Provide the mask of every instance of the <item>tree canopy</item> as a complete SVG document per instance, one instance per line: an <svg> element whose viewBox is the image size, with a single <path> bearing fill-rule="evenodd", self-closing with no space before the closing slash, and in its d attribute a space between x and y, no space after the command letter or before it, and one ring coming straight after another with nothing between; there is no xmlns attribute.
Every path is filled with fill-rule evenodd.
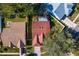
<svg viewBox="0 0 79 59"><path fill-rule="evenodd" d="M16 13L18 15L16 16L23 17L24 17L28 15L38 15L43 14L38 11L41 11L41 6L40 8L41 4L42 3L36 4L38 3L34 4L30 3L24 4L26 3L22 4L24 3L15 3L17 4L13 3L15 4L0 4L0 11L4 13L3 14L6 16L4 17L9 17L12 13Z"/></svg>
<svg viewBox="0 0 79 59"><path fill-rule="evenodd" d="M59 33L57 29L53 27L53 28L50 33L46 36L45 35L44 43L44 47L47 53L47 55L52 56L62 56L66 53L68 52L72 52L73 50L73 40L71 34L68 32L63 32L65 31L60 32Z"/></svg>

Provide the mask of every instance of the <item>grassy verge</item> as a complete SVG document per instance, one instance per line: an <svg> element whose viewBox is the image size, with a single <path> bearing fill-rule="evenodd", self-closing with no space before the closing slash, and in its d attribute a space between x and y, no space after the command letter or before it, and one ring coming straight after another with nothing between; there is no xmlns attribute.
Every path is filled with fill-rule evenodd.
<svg viewBox="0 0 79 59"><path fill-rule="evenodd" d="M27 52L31 53L32 51L33 53L33 47L31 46L27 46Z"/></svg>

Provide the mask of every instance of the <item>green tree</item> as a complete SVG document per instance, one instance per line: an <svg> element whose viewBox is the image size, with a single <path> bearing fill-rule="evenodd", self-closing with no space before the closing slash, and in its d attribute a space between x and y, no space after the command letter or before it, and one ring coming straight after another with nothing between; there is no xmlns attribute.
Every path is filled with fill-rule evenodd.
<svg viewBox="0 0 79 59"><path fill-rule="evenodd" d="M16 12L14 13L16 13L18 17L25 17L26 14L26 16L31 15L40 15L44 14L44 11L42 11L46 8L42 8L40 7L44 5L45 7L45 4L37 3L32 3L34 4L30 3L25 4L27 3L22 4L24 3L18 3L14 4L16 3L12 4L6 4L8 3L4 4L0 4L0 11L2 11L4 13L5 17L9 17L11 14L12 13Z"/></svg>
<svg viewBox="0 0 79 59"><path fill-rule="evenodd" d="M0 7L0 11L3 12L4 16L8 18L9 18L10 15L13 11L14 13L14 8L9 4L1 4Z"/></svg>
<svg viewBox="0 0 79 59"><path fill-rule="evenodd" d="M64 54L64 53L68 52L72 52L73 50L73 40L71 34L68 32L63 32L65 31L60 32L59 33L57 29L53 27L53 28L50 33L46 36L45 35L44 43L44 47L47 53L47 55L52 56L63 56Z"/></svg>

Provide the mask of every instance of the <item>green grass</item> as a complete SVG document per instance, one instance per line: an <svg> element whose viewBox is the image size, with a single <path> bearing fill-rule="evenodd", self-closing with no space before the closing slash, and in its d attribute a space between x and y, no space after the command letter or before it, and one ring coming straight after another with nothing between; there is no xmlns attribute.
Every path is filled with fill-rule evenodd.
<svg viewBox="0 0 79 59"><path fill-rule="evenodd" d="M0 53L0 56L19 56L19 54L15 55L1 55Z"/></svg>
<svg viewBox="0 0 79 59"><path fill-rule="evenodd" d="M6 52L19 52L19 49L17 48L0 48L0 52L3 52L1 53Z"/></svg>
<svg viewBox="0 0 79 59"><path fill-rule="evenodd" d="M28 21L24 18L17 18L19 17L13 19L5 18L5 21L9 21L16 22L25 22L26 20L26 22Z"/></svg>
<svg viewBox="0 0 79 59"><path fill-rule="evenodd" d="M26 47L26 49L27 47L26 52L31 53L33 53L33 47L31 45L27 45ZM26 54L26 56L29 56L29 54Z"/></svg>
<svg viewBox="0 0 79 59"><path fill-rule="evenodd" d="M27 46L27 52L31 53L32 51L33 53L33 47L31 46Z"/></svg>
<svg viewBox="0 0 79 59"><path fill-rule="evenodd" d="M55 26L59 31L60 32L63 30L64 26L63 24L56 19L52 20L54 21Z"/></svg>

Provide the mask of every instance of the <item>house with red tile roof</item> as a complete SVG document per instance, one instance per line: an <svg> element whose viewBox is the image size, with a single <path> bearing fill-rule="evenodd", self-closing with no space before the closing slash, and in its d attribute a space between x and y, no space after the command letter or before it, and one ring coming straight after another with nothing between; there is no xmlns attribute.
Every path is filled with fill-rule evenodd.
<svg viewBox="0 0 79 59"><path fill-rule="evenodd" d="M50 33L50 22L48 21L33 21L32 24L32 44L33 48L35 46L42 46L43 44L44 35L46 35L49 31Z"/></svg>

